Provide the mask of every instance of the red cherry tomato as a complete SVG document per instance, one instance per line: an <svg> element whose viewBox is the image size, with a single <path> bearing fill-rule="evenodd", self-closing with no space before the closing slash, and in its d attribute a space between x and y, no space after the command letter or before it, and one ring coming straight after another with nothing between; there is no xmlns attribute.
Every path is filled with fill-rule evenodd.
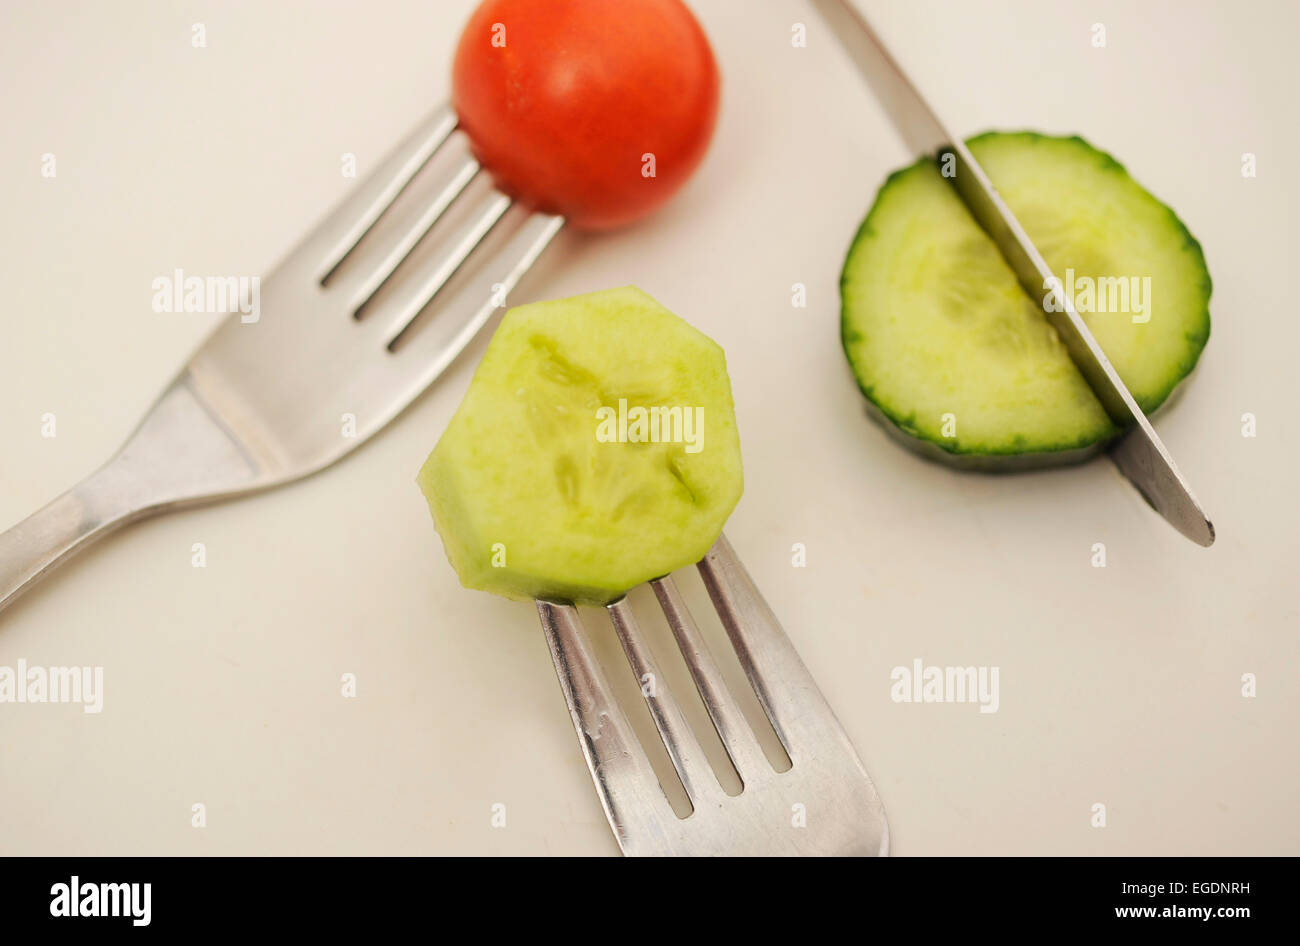
<svg viewBox="0 0 1300 946"><path fill-rule="evenodd" d="M711 47L699 24L680 0L485 0L473 14L459 42L453 66L453 105L477 157L505 191L540 209L565 215L571 223L584 228L605 228L623 225L652 211L681 187L705 153L716 121L720 80Z"/></svg>

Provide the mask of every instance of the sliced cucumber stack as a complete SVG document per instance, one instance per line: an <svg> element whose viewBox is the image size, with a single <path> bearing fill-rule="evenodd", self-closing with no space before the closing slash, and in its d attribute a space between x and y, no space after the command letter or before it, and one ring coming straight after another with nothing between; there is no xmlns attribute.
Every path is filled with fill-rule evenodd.
<svg viewBox="0 0 1300 946"><path fill-rule="evenodd" d="M851 246L842 272L842 343L859 386L889 430L921 453L965 467L988 469L1015 468L1076 461L1095 453L1118 432L1072 362L1041 309L1047 288L1037 298L1027 295L991 240L974 221L933 160L923 159L887 178ZM1209 335L1210 279L1200 247L1175 214L1130 177L1122 166L1078 137L1061 138L1025 132L983 134L967 142L1072 299L1144 412L1155 411L1193 367Z"/></svg>
<svg viewBox="0 0 1300 946"><path fill-rule="evenodd" d="M742 465L731 391L722 348L639 290L629 287L510 309L492 339L465 397L418 476L449 559L464 585L518 599L537 598L603 605L634 587L703 558L743 491Z"/></svg>

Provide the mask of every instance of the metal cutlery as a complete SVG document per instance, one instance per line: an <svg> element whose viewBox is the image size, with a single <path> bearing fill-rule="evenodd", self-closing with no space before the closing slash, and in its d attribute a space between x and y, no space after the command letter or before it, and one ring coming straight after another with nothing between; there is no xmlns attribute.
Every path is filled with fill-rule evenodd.
<svg viewBox="0 0 1300 946"><path fill-rule="evenodd" d="M435 169L439 188L427 203L395 209L399 196L455 134L458 120L449 106L431 115L261 282L261 318L245 323L237 311L226 319L157 401L115 457L87 479L0 536L0 610L74 552L128 522L184 505L258 490L304 477L340 459L386 425L453 362L563 226L563 217L527 211L493 187L466 192L482 169L472 156L445 153ZM413 253L454 204L460 217L429 259ZM490 258L465 264L494 229L508 235ZM397 237L366 240L382 217ZM464 268L464 287L444 298L449 280ZM436 300L434 317L411 324Z"/></svg>
<svg viewBox="0 0 1300 946"><path fill-rule="evenodd" d="M657 685L642 691L652 718L693 809L685 819L675 814L645 753L596 660L576 609L571 604L537 601L538 612L574 727L607 819L623 852L628 855L887 855L890 840L881 800L848 738L784 631L723 535L696 566L746 675L792 766L780 773L771 766L727 687L671 576L650 582L710 718L744 787L739 795L726 795L664 679L625 597L606 607L637 684L652 679Z"/></svg>
<svg viewBox="0 0 1300 946"><path fill-rule="evenodd" d="M1182 534L1204 547L1214 543L1214 528L1169 453L1082 318L1041 255L962 140L946 128L850 0L812 0L815 7L882 104L907 146L917 155L953 154L955 162L954 188L974 218L990 236L1031 297L1041 298L1049 285L1056 307L1045 307L1045 313L1077 367L1112 419L1128 431L1107 450L1111 459L1147 502Z"/></svg>

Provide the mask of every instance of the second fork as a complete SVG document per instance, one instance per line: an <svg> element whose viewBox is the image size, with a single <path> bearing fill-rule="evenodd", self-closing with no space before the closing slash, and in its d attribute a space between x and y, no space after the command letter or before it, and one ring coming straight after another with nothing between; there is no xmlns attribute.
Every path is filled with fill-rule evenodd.
<svg viewBox="0 0 1300 946"><path fill-rule="evenodd" d="M624 596L606 607L638 686L647 679L656 684L642 690L648 709L693 809L687 817L679 819L596 658L575 607L561 602L537 601L539 615L572 722L606 817L622 851L629 855L887 855L890 836L881 799L840 723L725 536L721 536L697 567L751 687L792 765L778 773L767 760L670 576L651 583L712 723L743 785L735 797L724 792L665 680Z"/></svg>

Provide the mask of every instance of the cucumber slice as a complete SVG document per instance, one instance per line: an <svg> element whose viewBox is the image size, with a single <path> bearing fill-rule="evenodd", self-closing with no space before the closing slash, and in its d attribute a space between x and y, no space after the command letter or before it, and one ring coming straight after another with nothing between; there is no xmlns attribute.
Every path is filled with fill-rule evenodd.
<svg viewBox="0 0 1300 946"><path fill-rule="evenodd" d="M636 585L700 560L715 540L743 491L742 463L723 349L638 289L629 287L510 309L497 330L457 412L417 476L449 558L463 585L517 599L539 598L601 605L615 599Z"/></svg>
<svg viewBox="0 0 1300 946"><path fill-rule="evenodd" d="M1041 310L1041 299L1026 294L988 236L978 227L933 161L926 159L889 176L851 246L842 272L842 342L857 381L876 413L903 442L925 454L967 468L1000 469L1074 462L1096 453L1117 431L1073 364ZM1144 411L1154 411L1192 369L1208 337L1210 280L1200 248L1174 213L1135 182L1119 164L1078 137L1056 138L1024 132L984 134L970 140L969 146L1056 274L1066 281L1083 316Z"/></svg>

